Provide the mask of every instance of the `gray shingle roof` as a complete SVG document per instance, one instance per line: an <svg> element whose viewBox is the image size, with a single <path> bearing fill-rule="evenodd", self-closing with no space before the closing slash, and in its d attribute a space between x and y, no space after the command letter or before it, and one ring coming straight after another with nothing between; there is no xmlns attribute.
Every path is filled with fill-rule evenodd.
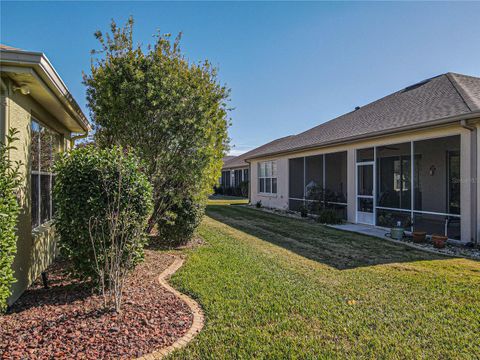
<svg viewBox="0 0 480 360"><path fill-rule="evenodd" d="M224 164L229 161L233 159L234 158L236 157L234 156L226 155L228 156L224 156L222 159L222 160Z"/></svg>
<svg viewBox="0 0 480 360"><path fill-rule="evenodd" d="M287 136L282 138L274 140L268 143L247 152L241 155L237 156L232 159L225 162L223 168L225 169L246 166L249 164L245 162L246 159L255 157L258 153L262 153L266 151L268 152L270 148L275 148L283 142L288 140L292 136Z"/></svg>
<svg viewBox="0 0 480 360"><path fill-rule="evenodd" d="M364 106L356 110L338 117L299 134L287 138L282 141L273 142L256 149L254 153L248 155L245 159L254 158L279 153L332 144L337 144L353 138L373 136L377 133L393 132L405 127L416 126L428 126L428 123L451 117L468 114L480 110L480 78L452 73L447 73L422 81Z"/></svg>

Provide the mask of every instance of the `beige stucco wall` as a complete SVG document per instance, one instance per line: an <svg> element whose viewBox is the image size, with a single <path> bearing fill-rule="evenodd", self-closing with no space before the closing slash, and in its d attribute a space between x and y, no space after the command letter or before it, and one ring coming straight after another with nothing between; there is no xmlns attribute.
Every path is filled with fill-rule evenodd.
<svg viewBox="0 0 480 360"><path fill-rule="evenodd" d="M477 236L477 243L480 243L480 119L476 125L476 147L477 155L476 164L477 162L476 170L476 174L474 174L474 179L471 179L474 181L474 185L477 189L476 194L477 199L476 206L476 223L473 227L475 228Z"/></svg>
<svg viewBox="0 0 480 360"><path fill-rule="evenodd" d="M347 151L347 211L348 221L355 222L356 199L355 194L355 155L357 149L428 139L456 135L461 135L461 173L462 179L471 179L477 176L472 173L471 157L474 150L472 144L472 133L458 124L446 126L436 127L424 130L412 131L338 145L317 149L295 152L251 160L251 203L262 201L263 206L282 209L288 209L288 183L289 179L288 172L288 160L292 158L330 153L342 151ZM478 199L471 199L472 193L472 186L480 187L476 181L474 186L472 181L462 180L461 187L461 221L462 241L471 241L476 226L478 234L480 230L479 225L472 226L475 222L472 216L472 201L478 204ZM258 163L267 160L277 160L277 175L278 191L276 195L270 196L258 193L258 179L257 175Z"/></svg>
<svg viewBox="0 0 480 360"><path fill-rule="evenodd" d="M258 160L251 163L251 202L254 204L260 201L264 207L283 209L288 209L288 163L288 158L284 157L276 157L269 160L276 160L277 168L277 194L271 195L263 194L259 193L258 170Z"/></svg>
<svg viewBox="0 0 480 360"><path fill-rule="evenodd" d="M17 254L13 263L14 275L17 281L12 287L12 295L9 300L10 304L18 298L21 294L40 274L52 261L56 253L55 233L53 227L48 223L36 229L32 232L31 228L30 155L30 142L32 117L62 135L62 139L58 146L58 150L62 151L68 147L70 135L69 131L63 126L45 109L31 97L12 91L12 83L7 79L2 79L7 86L7 95L3 107L6 115L3 121L4 128L16 128L19 132L18 136L19 140L15 145L17 149L10 152L13 160L21 161L22 184L19 196L21 207L21 212L18 219L18 229Z"/></svg>

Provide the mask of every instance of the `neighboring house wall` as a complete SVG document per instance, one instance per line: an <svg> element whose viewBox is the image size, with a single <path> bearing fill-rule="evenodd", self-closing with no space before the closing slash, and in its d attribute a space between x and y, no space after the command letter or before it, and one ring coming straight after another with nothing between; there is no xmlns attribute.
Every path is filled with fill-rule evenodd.
<svg viewBox="0 0 480 360"><path fill-rule="evenodd" d="M5 117L2 121L5 129L16 128L19 132L19 140L15 144L17 149L11 151L12 160L21 161L22 186L19 196L21 207L21 212L18 219L18 229L17 254L13 263L14 275L17 280L12 287L12 295L9 300L10 304L16 300L20 295L40 274L52 261L57 251L55 233L50 221L32 231L31 215L32 211L31 202L31 129L32 117L59 134L59 138L56 151L64 151L69 145L70 132L63 126L45 109L31 97L12 90L12 83L6 79L1 79L7 86L7 95L4 103Z"/></svg>
<svg viewBox="0 0 480 360"><path fill-rule="evenodd" d="M341 144L314 150L292 152L284 154L249 160L251 167L251 203L261 201L263 206L282 209L288 209L289 191L289 159L300 157L346 151L347 155L347 217L349 222L356 222L356 205L357 207L355 174L356 162L356 149L415 141L432 138L444 137L454 135L460 135L461 143L461 162L460 166L461 178L461 239L465 242L470 241L473 237L475 230L480 234L480 228L479 223L480 217L478 213L480 211L478 197L480 190L477 179L480 160L477 160L477 170L472 162L473 153L479 149L475 147L474 136L479 140L480 134L472 135L471 131L458 124L402 133L365 140L347 144ZM259 194L258 164L267 160L275 160L277 167L277 194ZM433 202L445 200L438 198L435 193L435 183L427 187L425 196ZM472 213L472 201L474 209L477 206L477 222ZM432 150L431 156L435 157L435 149ZM428 161L436 162L433 158ZM471 198L474 193L476 198Z"/></svg>
<svg viewBox="0 0 480 360"><path fill-rule="evenodd" d="M288 157L273 157L275 158L263 159L260 161L252 161L250 166L251 174L251 191L250 198L252 203L254 204L261 200L262 206L281 209L288 209ZM277 194L273 194L261 193L259 187L259 164L265 161L276 161Z"/></svg>
<svg viewBox="0 0 480 360"><path fill-rule="evenodd" d="M477 138L475 143L476 145L476 174L474 174L474 178L472 180L473 184L474 187L476 182L476 196L477 200L476 207L476 223L473 227L476 232L477 236L477 243L480 243L480 120L476 125L476 134L473 135ZM475 208L475 205L472 207Z"/></svg>
<svg viewBox="0 0 480 360"><path fill-rule="evenodd" d="M234 168L226 167L222 168L222 174L219 180L219 185L225 188L232 188L239 187L242 182L249 182L250 176L249 166L245 166L243 167L232 167Z"/></svg>

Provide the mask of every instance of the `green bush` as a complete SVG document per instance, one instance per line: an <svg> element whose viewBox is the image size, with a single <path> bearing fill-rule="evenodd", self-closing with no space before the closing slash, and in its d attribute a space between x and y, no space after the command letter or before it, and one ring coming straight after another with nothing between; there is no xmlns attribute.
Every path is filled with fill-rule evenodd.
<svg viewBox="0 0 480 360"><path fill-rule="evenodd" d="M304 218L308 217L308 209L305 205L301 206L299 210L300 210L300 214L302 218Z"/></svg>
<svg viewBox="0 0 480 360"><path fill-rule="evenodd" d="M56 179L53 193L56 210L54 219L56 228L60 236L60 248L63 255L72 262L71 272L81 278L91 277L98 280L98 259L99 254L104 254L107 259L109 254L105 249L117 247L116 241L126 241L121 250L128 259L127 266L131 268L143 259L143 249L146 239L145 229L152 210L152 188L145 175L140 172L139 160L134 156L125 152L122 148L102 149L90 146L62 154L55 164ZM120 228L119 234L113 234Z"/></svg>
<svg viewBox="0 0 480 360"><path fill-rule="evenodd" d="M342 221L343 220L338 217L336 212L332 209L326 209L321 211L317 219L317 221L323 224L338 224L342 222Z"/></svg>
<svg viewBox="0 0 480 360"><path fill-rule="evenodd" d="M175 206L172 210L171 217L162 219L158 223L158 236L166 245L174 247L184 245L192 238L203 217L205 205L189 199L182 202L181 206Z"/></svg>
<svg viewBox="0 0 480 360"><path fill-rule="evenodd" d="M249 197L248 196L249 190L249 182L247 181L242 181L240 184L240 195L245 198Z"/></svg>
<svg viewBox="0 0 480 360"><path fill-rule="evenodd" d="M11 144L18 139L16 137L17 131L12 128L7 136L5 144L0 143L0 313L6 309L8 297L11 295L11 284L15 282L12 267L16 252L16 241L17 243L16 228L17 218L20 211L20 206L17 199L16 192L20 184L20 178L19 169L20 163L12 161L9 157L9 151L15 149Z"/></svg>

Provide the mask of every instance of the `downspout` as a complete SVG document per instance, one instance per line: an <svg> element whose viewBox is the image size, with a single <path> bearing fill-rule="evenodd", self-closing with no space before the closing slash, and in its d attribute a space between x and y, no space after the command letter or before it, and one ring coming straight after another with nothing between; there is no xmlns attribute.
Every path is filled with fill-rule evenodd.
<svg viewBox="0 0 480 360"><path fill-rule="evenodd" d="M477 162L478 151L477 136L477 128L468 124L466 120L461 120L460 125L471 132L472 145L471 166L471 173L473 178L469 179L470 183L470 187L472 196L470 197L475 200L472 202L471 211L473 222L473 242L476 247L478 245L477 222L477 204L478 200L476 183L478 175ZM471 186L473 182L475 186Z"/></svg>
<svg viewBox="0 0 480 360"><path fill-rule="evenodd" d="M70 138L70 148L73 149L75 145L75 141L78 140L86 138L88 135L88 133L86 133L84 134L78 135Z"/></svg>
<svg viewBox="0 0 480 360"><path fill-rule="evenodd" d="M9 120L7 106L8 108L8 87L3 78L0 78L0 143L4 143L9 129Z"/></svg>

